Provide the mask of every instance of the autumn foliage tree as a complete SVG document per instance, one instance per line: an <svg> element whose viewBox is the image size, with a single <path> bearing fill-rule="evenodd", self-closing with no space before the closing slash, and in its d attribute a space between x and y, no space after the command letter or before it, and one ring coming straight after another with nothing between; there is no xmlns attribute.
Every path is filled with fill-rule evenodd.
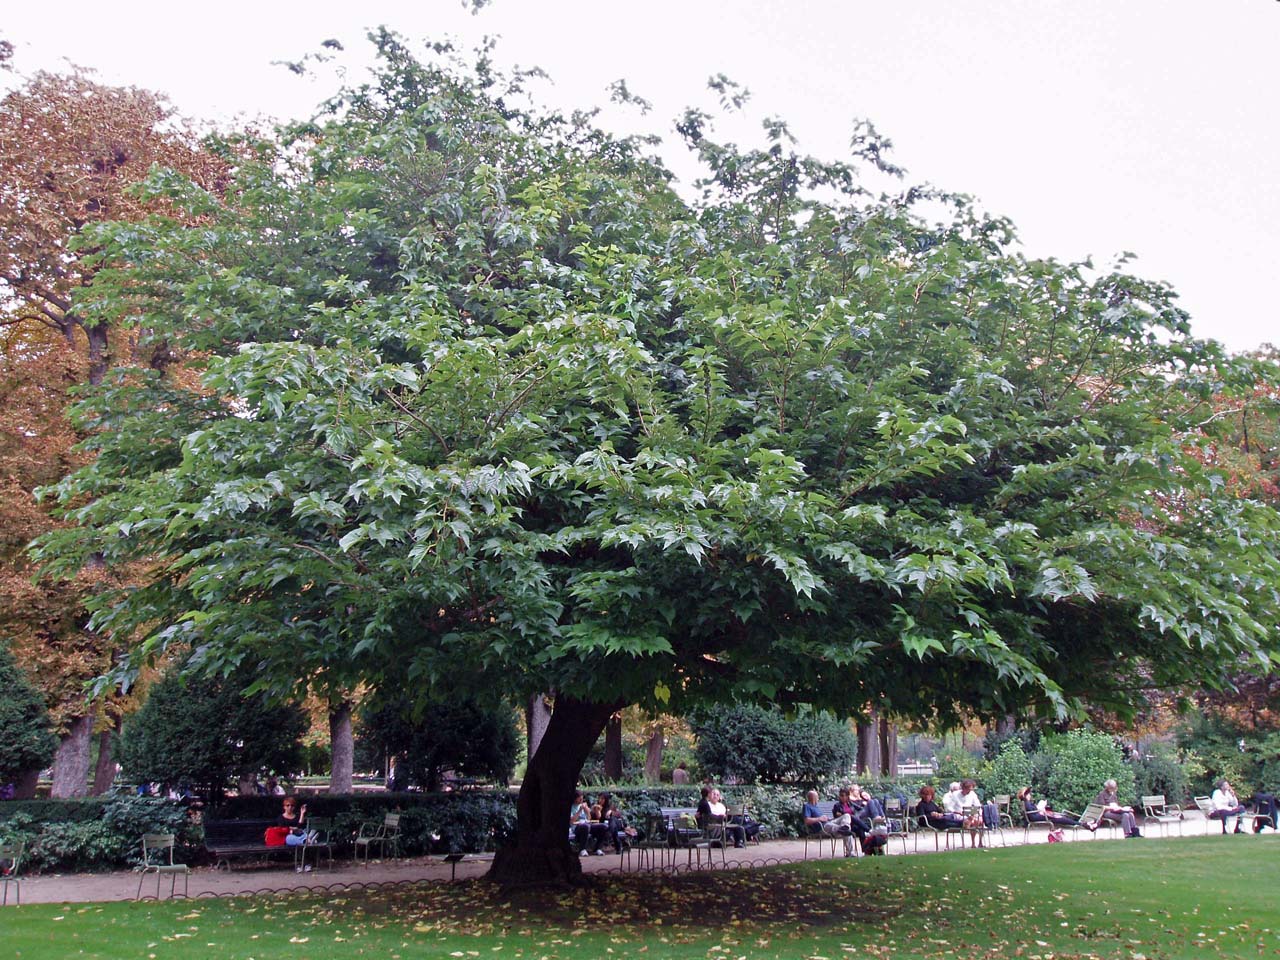
<svg viewBox="0 0 1280 960"><path fill-rule="evenodd" d="M97 557L56 579L35 580L22 552L25 544L53 526L46 508L35 503L32 493L84 460L70 449L78 438L64 413L68 393L79 384L99 384L111 364L122 359L160 369L175 360L164 341L149 342L146 356L135 356L136 335L114 336L114 317L88 318L75 307L75 297L93 283L92 250L77 244L85 225L102 221L135 222L164 209L162 204L139 198L129 189L155 165L178 170L212 190L226 168L200 149L196 135L180 123L162 98L146 91L102 85L79 70L66 74L38 73L0 100L0 335L3 339L0 427L0 500L8 522L0 539L0 610L18 655L42 686L62 739L54 769L55 795L75 795L86 791L90 738L96 721L105 726L95 787L102 789L112 773L108 741L119 710L102 717L86 698L83 686L110 666L113 641L86 631L82 598L105 578L125 576L125 571L105 569Z"/></svg>

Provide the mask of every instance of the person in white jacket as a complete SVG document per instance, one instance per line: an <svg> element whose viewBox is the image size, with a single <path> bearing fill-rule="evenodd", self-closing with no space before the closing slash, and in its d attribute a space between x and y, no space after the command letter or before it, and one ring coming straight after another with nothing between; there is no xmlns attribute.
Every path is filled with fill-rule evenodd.
<svg viewBox="0 0 1280 960"><path fill-rule="evenodd" d="M1210 819L1220 819L1222 823L1222 833L1227 833L1227 822L1230 818L1235 817L1236 823L1233 833L1242 833L1242 816L1245 811L1244 807L1239 801L1227 779L1223 779L1218 783L1217 788L1213 793L1211 799L1213 811L1210 815Z"/></svg>

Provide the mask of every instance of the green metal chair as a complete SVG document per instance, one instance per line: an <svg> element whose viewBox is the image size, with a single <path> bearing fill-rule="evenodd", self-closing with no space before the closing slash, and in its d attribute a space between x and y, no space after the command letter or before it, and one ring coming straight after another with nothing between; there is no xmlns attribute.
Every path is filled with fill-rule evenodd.
<svg viewBox="0 0 1280 960"><path fill-rule="evenodd" d="M376 845L379 849L379 858L385 858L390 848L390 856L399 857L400 814L387 813L380 824L374 823L363 823L355 840L355 857L357 861L361 860L360 851L364 852L363 860L366 867L369 863L372 847Z"/></svg>
<svg viewBox="0 0 1280 960"><path fill-rule="evenodd" d="M136 899L142 899L142 887L147 875L153 873L157 876L157 888L156 899L160 899L160 889L163 876L168 875L171 879L171 899L176 895L176 879L181 875L184 880L184 897L189 896L189 866L184 863L175 863L174 858L175 837L171 834L147 834L142 837L142 867Z"/></svg>
<svg viewBox="0 0 1280 960"><path fill-rule="evenodd" d="M13 884L15 891L15 903L20 906L20 886L19 873L24 847L24 843L20 841L0 845L0 886L2 886L2 896L0 896L0 905L7 904L8 887Z"/></svg>
<svg viewBox="0 0 1280 960"><path fill-rule="evenodd" d="M327 856L329 869L333 868L333 842L332 838L333 820L329 818L308 817L306 824L309 839L302 845L295 847L295 866L300 867L305 871L307 864L307 851L314 851L317 867L322 850Z"/></svg>

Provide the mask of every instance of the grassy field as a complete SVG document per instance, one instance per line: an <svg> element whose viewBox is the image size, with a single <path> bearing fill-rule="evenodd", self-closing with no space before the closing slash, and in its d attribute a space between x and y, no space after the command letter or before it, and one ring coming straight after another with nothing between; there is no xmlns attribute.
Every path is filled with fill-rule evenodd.
<svg viewBox="0 0 1280 960"><path fill-rule="evenodd" d="M1104 958L1280 957L1280 837L1228 836L1171 840L1084 842L902 858L810 863L800 866L666 878L639 876L603 880L594 890L508 899L481 883L420 885L373 893L166 902L28 906L0 911L0 945L5 955L28 960L51 958L233 958L237 960L454 957L587 958L630 956L728 958L949 957Z"/></svg>

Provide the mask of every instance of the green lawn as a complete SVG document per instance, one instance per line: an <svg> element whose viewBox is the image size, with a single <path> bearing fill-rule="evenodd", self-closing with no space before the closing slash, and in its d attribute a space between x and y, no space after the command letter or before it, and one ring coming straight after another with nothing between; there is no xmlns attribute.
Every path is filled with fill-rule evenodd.
<svg viewBox="0 0 1280 960"><path fill-rule="evenodd" d="M0 942L6 954L26 960L50 958L269 958L442 957L593 958L629 956L739 958L929 957L1142 958L1280 956L1280 837L1226 837L1079 843L901 858L811 863L800 866L669 878L634 876L603 881L595 890L507 900L483 883L422 885L378 893L219 900L25 907L0 911Z"/></svg>

